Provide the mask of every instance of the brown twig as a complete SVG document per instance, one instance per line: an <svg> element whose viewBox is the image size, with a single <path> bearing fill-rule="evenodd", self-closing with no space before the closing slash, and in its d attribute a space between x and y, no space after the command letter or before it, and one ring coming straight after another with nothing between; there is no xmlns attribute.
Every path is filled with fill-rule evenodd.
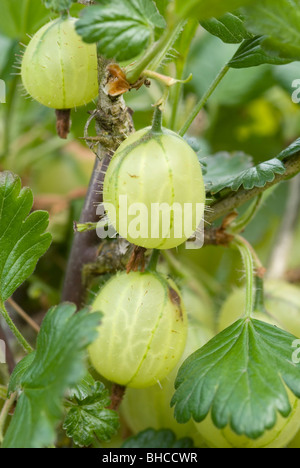
<svg viewBox="0 0 300 468"><path fill-rule="evenodd" d="M206 229L204 233L204 245L220 245L226 247L233 241L234 237L233 235L227 232L227 229L230 225L236 218L238 212L233 212L228 214L224 219L221 226L218 228L214 228Z"/></svg>
<svg viewBox="0 0 300 468"><path fill-rule="evenodd" d="M145 253L147 249L143 248L144 247L135 246L130 259L126 267L126 271L128 275L131 271L138 271L139 269L144 272L145 268Z"/></svg>
<svg viewBox="0 0 300 468"><path fill-rule="evenodd" d="M109 407L109 409L113 409L113 410L117 411L123 399L126 389L126 387L114 383L112 387L111 396L111 403Z"/></svg>
<svg viewBox="0 0 300 468"><path fill-rule="evenodd" d="M56 112L56 127L58 136L63 139L67 139L67 137L70 131L70 121L71 109L56 109L55 114Z"/></svg>
<svg viewBox="0 0 300 468"><path fill-rule="evenodd" d="M74 239L69 258L62 295L62 300L72 302L76 304L79 309L83 303L85 289L82 280L82 270L85 264L92 262L97 256L97 252L99 240L95 231L89 231L82 233L75 233ZM99 181L99 174L101 170L101 163L96 159L86 198L80 219L80 223L89 222L97 222L96 207L95 205L101 201L101 194L98 193Z"/></svg>
<svg viewBox="0 0 300 468"><path fill-rule="evenodd" d="M122 97L114 97L108 96L105 92L105 86L107 82L107 66L109 61L99 56L98 62L99 96L97 109L94 115L96 124L97 135L106 132L109 134L108 146L104 147L100 143L97 147L96 153L97 157L84 204L80 219L80 223L91 222L97 222L99 217L96 212L96 208L102 201L102 186L104 178L105 167L107 166L113 153L124 139L134 130L131 115ZM85 294L87 286L84 282L82 277L83 269L86 264L94 262L97 258L99 245L101 241L97 236L96 231L89 231L81 233L75 233L73 244L70 254L63 290L62 299L66 301L70 301L76 304L79 309L82 306L85 298Z"/></svg>
<svg viewBox="0 0 300 468"><path fill-rule="evenodd" d="M12 298L9 298L7 301L8 304L17 312L19 316L23 318L23 320L27 322L31 327L33 329L38 333L39 333L40 329L39 325L17 304Z"/></svg>

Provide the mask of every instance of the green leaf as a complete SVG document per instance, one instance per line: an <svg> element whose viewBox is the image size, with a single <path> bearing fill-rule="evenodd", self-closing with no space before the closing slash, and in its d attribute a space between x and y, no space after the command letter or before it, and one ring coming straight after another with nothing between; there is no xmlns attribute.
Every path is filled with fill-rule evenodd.
<svg viewBox="0 0 300 468"><path fill-rule="evenodd" d="M34 33L44 24L49 20L49 12L41 0L1 0L0 30L0 34L15 39L22 40L22 42L28 42L30 37L26 36Z"/></svg>
<svg viewBox="0 0 300 468"><path fill-rule="evenodd" d="M240 175L244 171L252 167L252 158L244 153L240 152L232 153L232 154L225 152L221 152L211 156L209 156L203 159L203 163L205 164L205 169L206 173L204 178L207 191L215 194L215 188L229 181L234 179L234 177Z"/></svg>
<svg viewBox="0 0 300 468"><path fill-rule="evenodd" d="M266 51L262 46L265 40L266 36L258 36L244 41L241 45L236 53L233 57L228 64L231 68L246 68L266 64L281 65L286 64L291 62L291 59L282 58L275 54L271 54Z"/></svg>
<svg viewBox="0 0 300 468"><path fill-rule="evenodd" d="M237 175L228 175L228 169L224 164L224 176L215 177L210 175L209 168L207 171L206 180L210 180L207 184L207 191L212 194L215 194L226 188L230 188L233 191L237 191L242 185L245 190L250 190L256 187L264 187L268 182L272 182L275 178L275 174L284 174L286 169L283 163L277 158L275 158L244 170Z"/></svg>
<svg viewBox="0 0 300 468"><path fill-rule="evenodd" d="M127 439L123 444L121 448L193 448L193 443L192 439L188 438L184 438L177 440L176 437L172 431L167 429L157 430L152 429L148 429L143 431L138 434Z"/></svg>
<svg viewBox="0 0 300 468"><path fill-rule="evenodd" d="M295 60L300 60L300 0L261 0L243 10L245 14L247 28L256 35L263 35L265 38L262 45L268 50L279 53L281 57L294 59Z"/></svg>
<svg viewBox="0 0 300 468"><path fill-rule="evenodd" d="M94 384L95 386L95 381L91 374L87 373L69 392L69 398L72 400L76 399L82 400L90 395L90 389Z"/></svg>
<svg viewBox="0 0 300 468"><path fill-rule="evenodd" d="M218 18L227 12L232 12L236 10L240 7L249 4L256 4L259 0L192 0L176 0L175 4L177 14L183 17L197 17L202 20L214 17Z"/></svg>
<svg viewBox="0 0 300 468"><path fill-rule="evenodd" d="M35 357L36 352L34 351L24 357L16 366L11 376L9 381L8 392L10 394L15 391L20 389L21 387L21 383L23 376L28 368L29 367L30 367Z"/></svg>
<svg viewBox="0 0 300 468"><path fill-rule="evenodd" d="M253 35L246 30L244 22L243 16L237 12L233 13L227 13L223 16L219 18L212 18L208 20L200 22L203 28L204 28L210 33L219 38L226 43L235 43L237 44L241 42L245 39L250 39Z"/></svg>
<svg viewBox="0 0 300 468"><path fill-rule="evenodd" d="M99 5L89 7L84 10L81 18L76 24L76 29L86 42L98 42L98 48L100 53L108 58L113 58L119 61L123 61L131 59L137 56L149 43L155 31L155 28L164 29L166 25L164 18L160 15L155 5L152 0L105 0Z"/></svg>
<svg viewBox="0 0 300 468"><path fill-rule="evenodd" d="M72 3L74 3L78 0L43 0L44 3L46 7L47 8L51 9L56 12L62 12L67 10L71 7Z"/></svg>
<svg viewBox="0 0 300 468"><path fill-rule="evenodd" d="M111 402L108 391L102 382L95 382L89 386L85 380L74 393L72 400L72 406L68 413L63 426L68 436L72 438L77 445L82 446L88 446L93 442L95 435L99 441L108 441L117 431L119 427L119 418L117 412L107 408Z"/></svg>
<svg viewBox="0 0 300 468"><path fill-rule="evenodd" d="M254 187L262 187L268 182L272 182L276 174L284 174L285 170L284 162L289 158L300 151L300 138L298 138L275 158L260 164L252 168L252 159L251 157L239 152L231 154L224 152L218 153L215 155L207 157L202 161L205 165L205 174L204 178L207 192L215 194L226 188L229 188L234 191L238 190L242 185L246 190L250 190Z"/></svg>
<svg viewBox="0 0 300 468"><path fill-rule="evenodd" d="M93 340L97 333L96 328L99 323L100 317L98 313L90 313L85 309L75 314L76 308L74 304L64 303L50 309L43 322L37 341L37 346L33 360L29 363L29 357L25 358L26 362L19 366L17 373L14 377L14 383L11 387L20 386L21 392L13 417L4 438L3 447L10 448L37 448L49 446L55 442L55 428L61 416L62 410L62 399L68 387L73 386L81 379L85 372L84 357L84 350Z"/></svg>
<svg viewBox="0 0 300 468"><path fill-rule="evenodd" d="M277 411L286 418L291 410L289 399L285 385L299 398L300 394L300 365L292 362L292 356L294 336L269 324L253 319L241 319L215 337L208 343L189 357L180 368L175 384L176 391L171 403L175 406L175 417L180 423L185 423L192 417L198 422L203 421L210 411L214 424L221 429L230 424L231 428L239 435L243 434L254 439L260 437L266 429L270 429L276 424Z"/></svg>
<svg viewBox="0 0 300 468"><path fill-rule="evenodd" d="M35 268L38 259L46 252L50 245L51 241L51 237L50 233L45 233L49 220L48 213L43 211L35 211L29 215L33 202L33 196L31 191L28 187L21 190L21 181L18 177L9 172L2 172L0 175L0 301L5 302L19 286L31 275Z"/></svg>

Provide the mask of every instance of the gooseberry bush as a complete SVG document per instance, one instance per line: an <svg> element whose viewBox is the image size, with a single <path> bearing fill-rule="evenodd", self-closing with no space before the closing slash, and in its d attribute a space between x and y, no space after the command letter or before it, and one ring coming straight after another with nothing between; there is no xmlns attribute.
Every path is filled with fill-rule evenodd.
<svg viewBox="0 0 300 468"><path fill-rule="evenodd" d="M300 0L14 0L2 0L0 22L0 76L1 80L0 141L0 443L3 448L87 447L94 448L299 448L300 421L300 178L299 104L297 87L300 82Z"/></svg>

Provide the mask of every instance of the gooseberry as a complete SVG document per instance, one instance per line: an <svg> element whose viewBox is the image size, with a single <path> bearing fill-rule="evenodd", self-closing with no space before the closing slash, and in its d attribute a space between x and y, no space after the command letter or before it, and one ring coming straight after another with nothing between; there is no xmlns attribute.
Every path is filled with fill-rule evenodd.
<svg viewBox="0 0 300 468"><path fill-rule="evenodd" d="M89 353L92 364L99 374L109 380L124 386L140 388L153 385L165 378L177 364L184 350L187 332L187 317L178 288L173 281L157 272L147 272L118 273L104 285L92 305L92 310L97 310L103 313L102 322L98 329L98 336L89 349Z"/></svg>
<svg viewBox="0 0 300 468"><path fill-rule="evenodd" d="M22 82L29 95L42 104L48 107L58 109L69 109L86 104L97 96L98 92L97 63L97 55L96 44L86 44L75 30L76 18L60 18L46 24L33 36L26 49L22 60L21 71Z"/></svg>
<svg viewBox="0 0 300 468"><path fill-rule="evenodd" d="M288 393L292 410L289 416L285 418L278 413L277 416L277 421L275 425L271 430L267 430L261 437L255 440L249 438L245 436L239 436L228 426L223 429L218 429L213 423L210 414L200 423L195 423L197 429L209 447L214 448L282 448L287 446L287 445L297 433L299 429L300 411L300 404L299 399L296 398L288 388L286 388Z"/></svg>
<svg viewBox="0 0 300 468"><path fill-rule="evenodd" d="M172 131L165 129L154 130L149 127L136 132L127 138L120 146L114 155L109 165L104 179L103 192L104 207L111 223L117 232L133 244L146 248L169 249L180 245L193 235L200 223L204 214L205 192L201 168L197 155L184 139Z"/></svg>

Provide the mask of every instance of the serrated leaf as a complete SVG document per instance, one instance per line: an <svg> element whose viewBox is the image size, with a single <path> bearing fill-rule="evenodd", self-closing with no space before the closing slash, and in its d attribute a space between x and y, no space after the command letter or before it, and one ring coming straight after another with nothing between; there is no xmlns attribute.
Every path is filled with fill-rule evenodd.
<svg viewBox="0 0 300 468"><path fill-rule="evenodd" d="M86 42L97 42L100 53L108 58L113 58L118 61L123 61L131 59L137 56L149 43L154 32L155 28L163 29L166 25L164 18L161 16L152 0L103 0L101 4L86 8L83 12L82 16L76 24L76 29Z"/></svg>
<svg viewBox="0 0 300 468"><path fill-rule="evenodd" d="M203 27L211 34L216 36L226 43L230 43L237 44L241 42L245 39L250 39L253 35L246 30L245 26L243 16L237 12L232 13L227 13L219 18L212 18L208 20L199 22Z"/></svg>
<svg viewBox="0 0 300 468"><path fill-rule="evenodd" d="M185 423L192 417L198 422L203 421L210 411L214 424L220 429L229 425L239 435L243 434L254 439L260 437L266 429L270 429L275 425L277 412L287 418L291 410L289 399L285 385L299 398L300 394L300 365L292 362L294 336L269 324L253 319L241 319L219 334L203 347L197 351L186 360L180 369L175 384L176 391L171 403L175 406L175 417L180 423Z"/></svg>
<svg viewBox="0 0 300 468"><path fill-rule="evenodd" d="M78 0L43 0L44 3L46 7L47 8L51 9L56 12L60 12L68 10L71 7L72 3L76 2Z"/></svg>
<svg viewBox="0 0 300 468"><path fill-rule="evenodd" d="M121 448L173 448L171 449L180 448L193 448L193 443L192 439L188 438L184 438L177 440L175 435L172 431L167 429L157 430L152 429L148 429L143 431L138 434L127 439L123 444Z"/></svg>
<svg viewBox="0 0 300 468"><path fill-rule="evenodd" d="M261 35L265 36L262 46L267 50L279 53L281 57L288 58L296 60L300 60L300 0L260 0L260 1L244 9L247 28L256 35Z"/></svg>
<svg viewBox="0 0 300 468"><path fill-rule="evenodd" d="M280 161L286 160L290 157L299 152L300 152L300 138L296 139L291 145L282 151L277 157Z"/></svg>
<svg viewBox="0 0 300 468"><path fill-rule="evenodd" d="M274 179L276 174L284 174L286 170L285 165L277 158L275 158L253 167L246 169L237 175L228 175L228 170L224 165L224 171L226 171L226 175L214 178L210 176L209 169L207 172L206 179L211 181L207 185L207 191L212 194L215 194L226 188L236 191L242 186L243 186L245 190L250 190L256 187L264 187L268 182L272 182Z"/></svg>
<svg viewBox="0 0 300 468"><path fill-rule="evenodd" d="M30 214L33 202L33 196L31 191L28 187L21 190L21 181L18 177L9 172L2 172L0 175L0 301L5 302L19 286L32 274L39 259L49 248L51 241L51 237L50 233L45 233L49 220L48 213L43 211L36 211Z"/></svg>
<svg viewBox="0 0 300 468"><path fill-rule="evenodd" d="M202 20L214 17L218 18L227 12L232 12L236 10L240 7L249 4L249 3L254 4L259 0L197 0L188 0L184 1L180 0L176 0L175 4L177 14L183 17L197 17Z"/></svg>
<svg viewBox="0 0 300 468"><path fill-rule="evenodd" d="M85 379L74 392L74 396L72 400L73 404L67 415L63 426L68 436L72 438L75 443L80 446L88 446L93 442L95 435L99 441L108 441L117 431L119 427L119 418L117 412L107 408L111 402L108 391L102 382L95 382L90 386Z"/></svg>
<svg viewBox="0 0 300 468"><path fill-rule="evenodd" d="M82 400L88 396L89 396L90 392L90 388L95 384L95 381L89 372L80 380L81 381L69 391L69 395L70 399L75 399Z"/></svg>
<svg viewBox="0 0 300 468"><path fill-rule="evenodd" d="M228 65L232 68L246 68L250 67L257 66L264 64L283 65L291 62L291 60L289 59L279 57L277 54L271 54L266 51L262 46L265 40L266 36L257 36L253 38L246 40L243 42L234 56L229 62Z"/></svg>
<svg viewBox="0 0 300 468"><path fill-rule="evenodd" d="M205 166L206 173L204 178L206 190L212 193L216 193L216 188L225 183L225 187L228 182L233 179L242 172L252 167L252 158L244 153L240 152L236 152L231 154L226 152L220 152L214 155L206 157L203 161L206 167Z"/></svg>
<svg viewBox="0 0 300 468"><path fill-rule="evenodd" d="M37 346L32 362L27 366L29 357L23 368L18 368L19 376L14 380L22 390L12 419L4 438L3 447L10 448L37 448L49 446L55 442L55 428L61 416L62 410L62 399L68 387L73 386L81 379L85 372L84 359L84 351L97 335L97 328L101 316L97 313L90 314L87 308L75 314L76 306L69 303L64 303L50 309L43 322L37 341Z"/></svg>

